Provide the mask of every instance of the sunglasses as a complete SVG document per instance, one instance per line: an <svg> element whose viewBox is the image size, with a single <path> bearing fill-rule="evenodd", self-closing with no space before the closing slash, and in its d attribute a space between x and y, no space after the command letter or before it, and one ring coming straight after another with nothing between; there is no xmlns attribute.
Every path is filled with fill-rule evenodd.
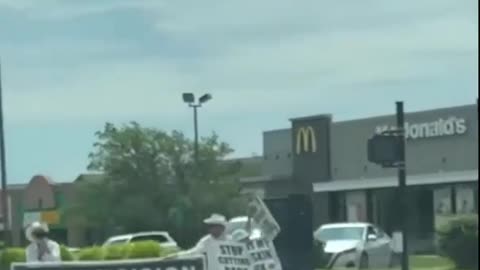
<svg viewBox="0 0 480 270"><path fill-rule="evenodd" d="M48 234L47 232L41 231L36 231L31 234L36 238L45 238Z"/></svg>

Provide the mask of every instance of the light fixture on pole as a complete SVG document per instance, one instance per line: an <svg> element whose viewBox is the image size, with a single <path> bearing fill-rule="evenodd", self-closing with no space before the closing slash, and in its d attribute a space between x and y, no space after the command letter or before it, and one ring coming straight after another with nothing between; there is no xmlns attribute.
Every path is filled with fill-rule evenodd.
<svg viewBox="0 0 480 270"><path fill-rule="evenodd" d="M198 165L199 146L198 137L198 114L197 110L204 104L213 98L210 94L205 94L201 96L198 100L198 102L195 98L195 95L192 93L183 93L182 98L183 96L183 101L189 105L189 107L193 108L194 116L194 153L195 161Z"/></svg>

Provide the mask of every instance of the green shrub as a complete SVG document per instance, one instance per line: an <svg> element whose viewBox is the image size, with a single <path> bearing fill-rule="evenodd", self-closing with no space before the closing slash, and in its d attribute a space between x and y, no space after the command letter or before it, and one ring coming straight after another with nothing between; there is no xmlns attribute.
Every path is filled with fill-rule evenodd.
<svg viewBox="0 0 480 270"><path fill-rule="evenodd" d="M463 269L478 269L478 217L460 217L452 220L438 231L438 245L440 253L453 261L458 268Z"/></svg>
<svg viewBox="0 0 480 270"><path fill-rule="evenodd" d="M119 260L126 259L128 256L130 249L131 245L127 244L118 244L114 245L108 246L104 248L104 260Z"/></svg>
<svg viewBox="0 0 480 270"><path fill-rule="evenodd" d="M10 267L11 263L18 262L24 262L26 261L25 250L21 248L8 248L3 251L0 258L0 269L10 269Z"/></svg>
<svg viewBox="0 0 480 270"><path fill-rule="evenodd" d="M73 255L68 249L68 248L64 246L60 246L61 258L62 261L74 261L75 259Z"/></svg>
<svg viewBox="0 0 480 270"><path fill-rule="evenodd" d="M130 248L128 256L128 258L133 259L148 258L152 258L159 257L161 254L161 248L157 242L153 241L146 241L142 242L137 242L130 244Z"/></svg>
<svg viewBox="0 0 480 270"><path fill-rule="evenodd" d="M103 260L104 254L103 249L100 247L88 247L90 248L85 248L80 250L77 255L77 260L82 261L98 261Z"/></svg>

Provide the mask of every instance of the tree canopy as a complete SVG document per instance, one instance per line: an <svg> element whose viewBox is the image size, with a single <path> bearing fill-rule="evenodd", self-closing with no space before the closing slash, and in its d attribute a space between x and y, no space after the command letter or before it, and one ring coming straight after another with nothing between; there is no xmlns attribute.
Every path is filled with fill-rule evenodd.
<svg viewBox="0 0 480 270"><path fill-rule="evenodd" d="M166 132L158 129L143 127L134 121L121 127L107 122L102 130L95 133L97 140L89 157L90 163L87 169L104 174L101 181L78 181L78 195L75 206L75 212L85 217L89 225L99 228L107 228L127 233L148 230L169 230L181 244L188 245L197 240L202 232L202 219L214 211L230 216L242 213L242 198L240 194L240 187L235 178L241 168L241 162L225 162L226 157L234 151L227 143L220 141L216 134L201 139L199 143L199 161L195 163L193 141L187 138L179 131Z"/></svg>

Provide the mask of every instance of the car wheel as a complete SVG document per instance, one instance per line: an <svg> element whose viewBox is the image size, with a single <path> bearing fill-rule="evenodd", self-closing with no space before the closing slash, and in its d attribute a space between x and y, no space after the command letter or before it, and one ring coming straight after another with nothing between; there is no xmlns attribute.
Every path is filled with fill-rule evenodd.
<svg viewBox="0 0 480 270"><path fill-rule="evenodd" d="M361 269L367 269L369 268L369 264L368 255L366 253L362 253L362 256L361 254L358 268Z"/></svg>

